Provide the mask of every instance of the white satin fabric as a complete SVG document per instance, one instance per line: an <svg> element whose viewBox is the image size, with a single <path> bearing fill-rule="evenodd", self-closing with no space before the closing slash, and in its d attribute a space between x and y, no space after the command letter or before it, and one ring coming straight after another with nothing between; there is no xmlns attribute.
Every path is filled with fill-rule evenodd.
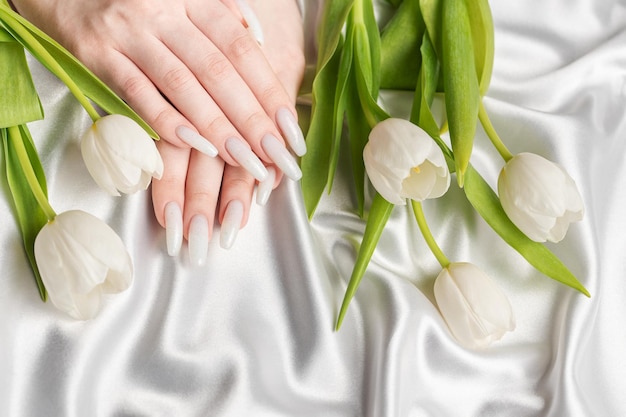
<svg viewBox="0 0 626 417"><path fill-rule="evenodd" d="M501 240L471 208L455 185L444 198L424 205L434 235L451 260L475 262L496 280L509 296L517 318L517 329L484 351L466 351L455 342L433 303L432 286L439 269L405 206L396 208L339 333L332 329L365 224L354 213L347 175L342 171L332 195L324 197L311 223L305 216L299 185L285 180L264 209L253 205L250 221L230 251L220 249L216 233L205 268L192 268L185 255L175 259L166 255L165 234L154 219L149 192L112 199L96 187L81 161L78 136L91 122L62 85L31 59L35 80L42 97L47 119L30 125L48 177L50 198L56 210L83 209L108 222L123 238L134 261L135 281L130 291L110 299L96 320L75 322L39 300L9 202L0 198L0 233L2 277L0 288L0 415L9 417L160 416L292 416L483 417L487 416L614 417L626 416L626 332L623 327L626 316L626 186L626 3L622 0L492 1L496 33L494 80L484 103L497 130L513 152L534 151L563 165L577 182L587 206L584 221L573 226L563 243L550 246L592 293L589 299L539 274ZM479 128L473 163L493 186L502 163ZM383 100L398 115L407 114L410 94L385 93Z"/></svg>

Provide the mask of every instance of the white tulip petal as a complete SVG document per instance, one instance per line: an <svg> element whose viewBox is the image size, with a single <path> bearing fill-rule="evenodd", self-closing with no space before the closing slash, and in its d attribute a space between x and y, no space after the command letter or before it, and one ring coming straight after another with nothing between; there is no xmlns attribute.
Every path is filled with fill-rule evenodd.
<svg viewBox="0 0 626 417"><path fill-rule="evenodd" d="M73 308L66 312L72 317L79 320L89 320L96 316L101 307L101 300L102 296L99 286L86 294L82 294L74 295L73 300Z"/></svg>
<svg viewBox="0 0 626 417"><path fill-rule="evenodd" d="M442 314L452 333L461 344L469 348L478 349L486 347L494 341L500 339L507 331L511 331L516 327L512 309L508 300L504 294L487 275L473 264L465 263L453 263L443 269L435 281L434 292L437 303Z"/></svg>
<svg viewBox="0 0 626 417"><path fill-rule="evenodd" d="M90 318L99 310L101 292L118 292L128 288L132 281L132 265L128 254L121 240L109 226L90 214L80 211L69 211L60 214L52 221L44 226L35 240L35 258L52 303L58 308L76 318L85 319Z"/></svg>
<svg viewBox="0 0 626 417"><path fill-rule="evenodd" d="M86 166L90 174L96 183L104 190L111 195L116 196L120 196L120 194L117 190L115 183L111 177L110 170L106 168L105 162L102 158L96 146L96 139L92 132L91 128L83 137L81 141L81 153Z"/></svg>
<svg viewBox="0 0 626 417"><path fill-rule="evenodd" d="M161 178L164 170L163 162L154 142L150 137L138 124L128 117L116 114L105 116L98 120L94 124L84 136L81 147L87 168L98 184L113 195L112 189L126 193L131 193L147 188L152 177Z"/></svg>
<svg viewBox="0 0 626 417"><path fill-rule="evenodd" d="M368 177L377 191L388 201L394 204L406 204L406 197L420 201L441 196L447 191L450 181L449 174L442 151L422 129L407 120L390 118L383 121L376 125L370 133L369 140L364 149L363 158Z"/></svg>
<svg viewBox="0 0 626 417"><path fill-rule="evenodd" d="M532 240L539 242L551 241L557 242L563 239L571 223L582 219L584 211L583 203L575 183L565 170L558 165L538 155L530 153L521 153L512 158L501 171L498 181L498 191L503 208L513 223Z"/></svg>

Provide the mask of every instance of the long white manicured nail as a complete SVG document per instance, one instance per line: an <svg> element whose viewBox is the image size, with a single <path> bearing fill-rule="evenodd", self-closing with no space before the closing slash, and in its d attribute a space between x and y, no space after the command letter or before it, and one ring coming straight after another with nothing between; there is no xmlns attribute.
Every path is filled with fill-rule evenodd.
<svg viewBox="0 0 626 417"><path fill-rule="evenodd" d="M296 161L286 148L277 138L270 134L266 134L262 139L261 144L264 150L272 160L284 173L288 177L295 181L299 180L302 176L302 173Z"/></svg>
<svg viewBox="0 0 626 417"><path fill-rule="evenodd" d="M240 229L244 211L243 203L238 200L232 200L227 206L221 226L220 235L220 246L225 249L231 248L235 241L237 234Z"/></svg>
<svg viewBox="0 0 626 417"><path fill-rule="evenodd" d="M246 0L235 0L241 13L248 26L248 29L252 35L257 41L261 46L264 41L264 37L262 28L259 20L256 15L252 9L248 4Z"/></svg>
<svg viewBox="0 0 626 417"><path fill-rule="evenodd" d="M234 137L230 137L225 144L226 149L232 158L236 161L254 177L260 182L265 180L268 174L267 170L261 161L248 146L239 139Z"/></svg>
<svg viewBox="0 0 626 417"><path fill-rule="evenodd" d="M191 220L189 228L189 238L188 240L189 256L191 263L196 266L202 266L206 262L209 240L208 220L202 215L195 215Z"/></svg>
<svg viewBox="0 0 626 417"><path fill-rule="evenodd" d="M305 154L307 150L303 133L292 112L286 108L282 108L277 111L276 117L278 125L283 135L296 155L301 156Z"/></svg>
<svg viewBox="0 0 626 417"><path fill-rule="evenodd" d="M218 155L218 151L216 147L209 141L198 133L186 126L178 126L175 131L177 135L180 139L191 147L202 153L211 157L214 157Z"/></svg>
<svg viewBox="0 0 626 417"><path fill-rule="evenodd" d="M267 167L268 175L267 179L259 183L257 187L256 201L259 206L264 206L267 202L273 189L274 181L275 183L276 172L273 167Z"/></svg>
<svg viewBox="0 0 626 417"><path fill-rule="evenodd" d="M165 209L165 217L166 235L167 251L170 256L176 256L180 251L183 239L183 225L182 212L180 206L175 202L173 201L166 204Z"/></svg>

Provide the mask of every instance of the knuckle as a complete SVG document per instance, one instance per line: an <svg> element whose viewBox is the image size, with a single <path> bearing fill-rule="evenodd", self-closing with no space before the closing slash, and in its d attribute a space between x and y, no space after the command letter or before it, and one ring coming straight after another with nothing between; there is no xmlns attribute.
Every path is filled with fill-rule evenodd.
<svg viewBox="0 0 626 417"><path fill-rule="evenodd" d="M159 108L153 116L149 118L148 122L152 124L157 130L166 130L162 128L168 125L173 117L172 111L166 108Z"/></svg>
<svg viewBox="0 0 626 417"><path fill-rule="evenodd" d="M229 75L232 67L230 63L227 58L220 53L212 53L205 58L205 63L204 67L208 76L216 82L224 81Z"/></svg>
<svg viewBox="0 0 626 417"><path fill-rule="evenodd" d="M230 121L224 115L220 115L209 120L205 127L202 131L207 137L213 137L220 136L222 132L227 131L230 127Z"/></svg>
<svg viewBox="0 0 626 417"><path fill-rule="evenodd" d="M252 37L245 33L246 34L236 36L230 43L227 49L234 58L238 58L243 56L249 53L258 47L257 43Z"/></svg>
<svg viewBox="0 0 626 417"><path fill-rule="evenodd" d="M217 192L206 189L202 189L200 190L194 190L186 192L186 199L192 201L196 204L203 205L213 202L217 199Z"/></svg>
<svg viewBox="0 0 626 417"><path fill-rule="evenodd" d="M268 118L264 111L257 111L247 116L243 123L246 131L258 130L262 126L266 125Z"/></svg>
<svg viewBox="0 0 626 417"><path fill-rule="evenodd" d="M249 193L252 188L254 181L253 177L250 175L243 172L236 175L226 176L223 181L223 186L229 189L230 192L236 194L245 194Z"/></svg>
<svg viewBox="0 0 626 417"><path fill-rule="evenodd" d="M144 92L149 86L145 79L139 76L131 76L122 82L122 89L126 98L131 97L142 97L144 94Z"/></svg>
<svg viewBox="0 0 626 417"><path fill-rule="evenodd" d="M170 91L179 92L184 91L188 88L192 81L192 78L188 72L185 68L175 68L169 70L164 73L163 77L163 81L165 85Z"/></svg>

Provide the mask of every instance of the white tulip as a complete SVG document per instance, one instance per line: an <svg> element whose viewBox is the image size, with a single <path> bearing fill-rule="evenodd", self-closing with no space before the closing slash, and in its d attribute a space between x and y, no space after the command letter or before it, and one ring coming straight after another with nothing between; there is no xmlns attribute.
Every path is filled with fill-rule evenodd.
<svg viewBox="0 0 626 417"><path fill-rule="evenodd" d="M538 155L530 153L520 153L509 160L500 173L498 181L498 191L503 209L514 224L531 239L538 242L558 242L563 239L571 223L582 219L584 212L583 201L574 181L562 167Z"/></svg>
<svg viewBox="0 0 626 417"><path fill-rule="evenodd" d="M112 195L120 195L119 192L130 194L140 190L145 190L151 182L152 177L161 178L163 171L163 162L154 142L144 129L131 119L125 116L117 114L111 114L103 117L96 121L92 126L83 136L81 143L81 151L87 168L91 175L99 186Z"/></svg>
<svg viewBox="0 0 626 417"><path fill-rule="evenodd" d="M473 349L485 348L493 342L500 339L508 331L514 330L515 326L514 315L510 304L506 296L495 283L482 270L470 263L451 263L448 267L444 268L436 279L434 286L434 295L440 311L451 332L461 345Z"/></svg>
<svg viewBox="0 0 626 417"><path fill-rule="evenodd" d="M106 224L97 218L83 211L74 210L61 213L43 227L36 238L34 248L37 265L51 301L59 309L80 320L84 320L94 317L100 308L102 293L118 293L128 288L132 281L132 265L130 257L120 237Z"/></svg>
<svg viewBox="0 0 626 417"><path fill-rule="evenodd" d="M393 204L405 205L408 198L418 201L439 197L449 189L450 177L443 152L426 132L416 125L404 119L390 118L377 124L372 130L369 136L369 140L364 149L363 158L368 176L374 187L386 200Z"/></svg>

